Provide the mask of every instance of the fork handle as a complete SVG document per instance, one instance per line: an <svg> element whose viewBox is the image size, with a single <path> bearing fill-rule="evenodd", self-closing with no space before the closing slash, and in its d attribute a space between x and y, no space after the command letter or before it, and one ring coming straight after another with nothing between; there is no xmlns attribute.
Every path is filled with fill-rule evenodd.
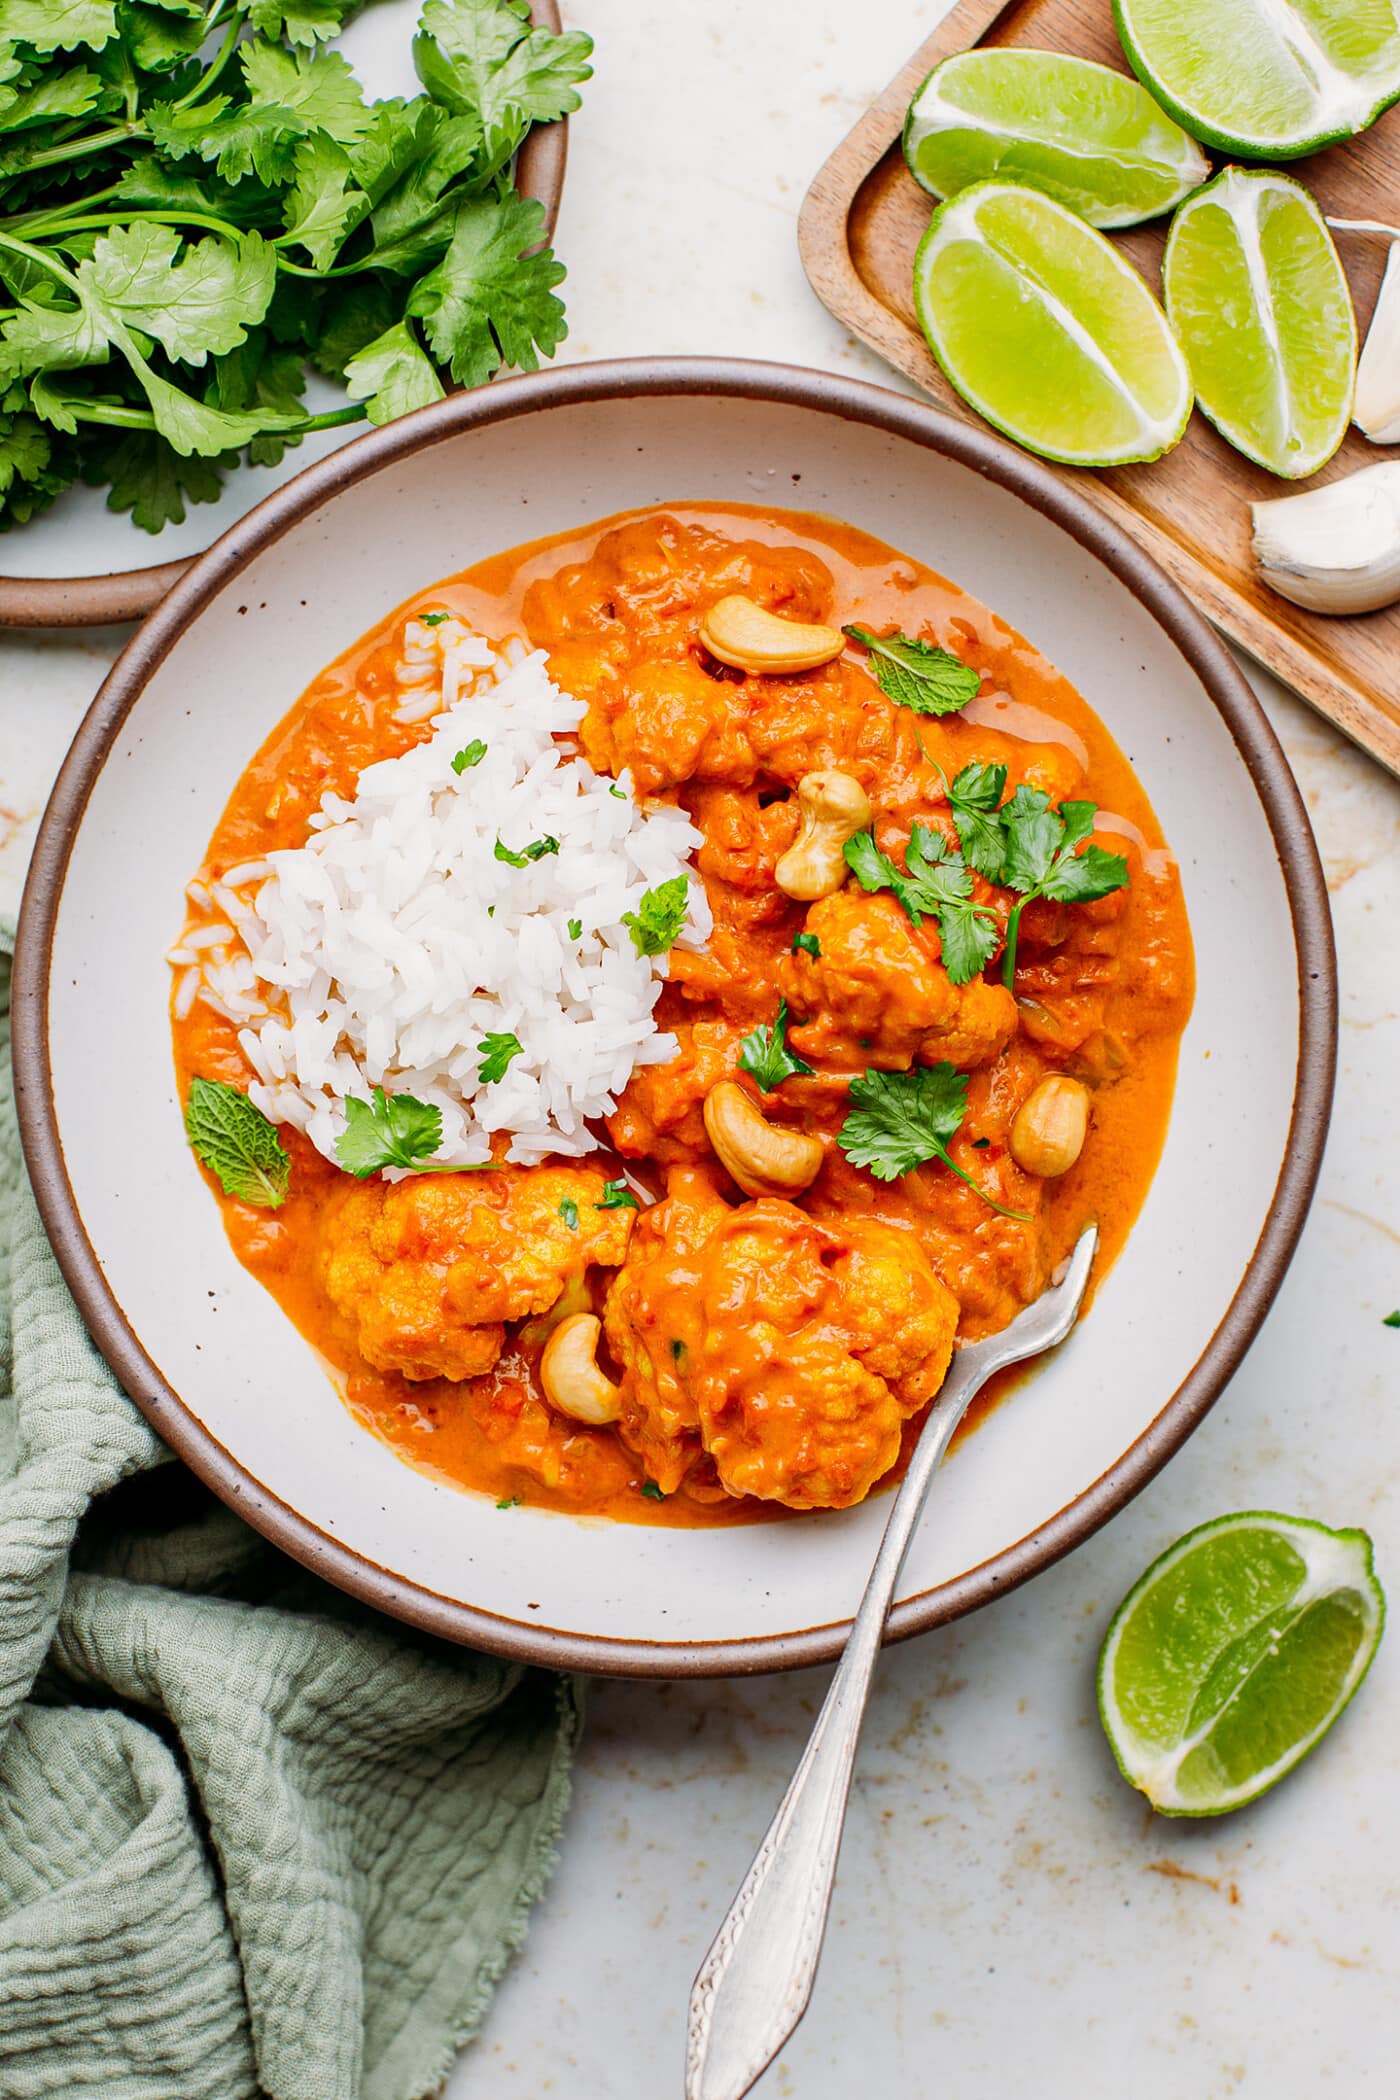
<svg viewBox="0 0 1400 2100"><path fill-rule="evenodd" d="M894 1501L867 1588L804 1755L696 1978L689 2003L685 2100L741 2100L794 2030L810 1999L825 1931L858 1740L897 1578L938 1466L967 1407L988 1374L974 1349L955 1360Z"/></svg>

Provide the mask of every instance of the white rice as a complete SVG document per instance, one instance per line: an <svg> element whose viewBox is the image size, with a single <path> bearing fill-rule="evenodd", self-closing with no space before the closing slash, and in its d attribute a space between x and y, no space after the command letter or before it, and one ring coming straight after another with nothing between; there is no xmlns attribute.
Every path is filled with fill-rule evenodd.
<svg viewBox="0 0 1400 2100"><path fill-rule="evenodd" d="M400 757L366 767L351 800L327 793L304 845L241 864L190 896L212 916L193 920L173 951L176 1011L188 1012L194 996L240 1024L239 1042L258 1077L249 1094L266 1115L301 1129L329 1160L345 1126L344 1099L381 1087L437 1104L444 1117L440 1162L466 1166L489 1158L492 1133L511 1133L507 1157L522 1164L594 1149L587 1121L609 1114L636 1066L667 1061L677 1049L653 1018L668 958L639 956L622 914L638 911L646 891L690 871L700 839L683 810L638 805L627 784L596 775L571 742L586 709L550 681L545 657L514 641L498 652L454 618L436 627L410 621L397 683L399 720L433 720L432 735ZM482 1086L477 1075L487 1034L514 1035L523 1047L497 1082ZM690 878L686 944L704 944L712 927L702 885ZM548 837L559 847L518 869L495 855L497 841L515 852ZM481 762L456 774L450 761L475 739L488 746Z"/></svg>

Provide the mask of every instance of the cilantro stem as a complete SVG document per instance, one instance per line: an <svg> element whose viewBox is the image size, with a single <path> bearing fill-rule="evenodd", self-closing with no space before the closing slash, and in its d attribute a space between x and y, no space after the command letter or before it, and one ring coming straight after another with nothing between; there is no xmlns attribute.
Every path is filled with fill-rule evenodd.
<svg viewBox="0 0 1400 2100"><path fill-rule="evenodd" d="M1003 1205L991 1196L968 1174L955 1163L944 1146L935 1144L935 1154L946 1167L995 1211L1004 1217L1019 1222L1030 1222L1030 1214L1018 1212Z"/></svg>
<svg viewBox="0 0 1400 2100"><path fill-rule="evenodd" d="M1023 910L1030 897L1020 897L1011 910L1006 927L1003 969L1003 982L1006 988L1014 993L1019 927Z"/></svg>
<svg viewBox="0 0 1400 2100"><path fill-rule="evenodd" d="M233 56L243 24L242 12L237 8L229 20L223 43L212 61L187 93L173 104L173 110L178 112L189 108L204 98ZM217 19L220 9L217 5L206 15L205 24L206 32L211 34L217 26Z"/></svg>
<svg viewBox="0 0 1400 2100"><path fill-rule="evenodd" d="M29 173L38 168L58 166L123 143L145 143L142 125L129 123L107 128L68 143L38 150L26 159L25 172Z"/></svg>
<svg viewBox="0 0 1400 2100"><path fill-rule="evenodd" d="M21 255L48 271L81 299L81 287L75 274L42 248L0 232L0 247Z"/></svg>

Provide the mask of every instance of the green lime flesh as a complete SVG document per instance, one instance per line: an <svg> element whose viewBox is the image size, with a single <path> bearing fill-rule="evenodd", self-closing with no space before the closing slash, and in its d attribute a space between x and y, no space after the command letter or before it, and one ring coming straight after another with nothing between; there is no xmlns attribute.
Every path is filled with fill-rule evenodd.
<svg viewBox="0 0 1400 2100"><path fill-rule="evenodd" d="M1181 207L1172 227L1162 267L1166 308L1186 356L1201 407L1232 445L1277 475L1296 480L1316 472L1340 445L1349 424L1355 380L1356 325L1346 276L1318 206L1300 184L1276 172L1229 168Z"/></svg>
<svg viewBox="0 0 1400 2100"><path fill-rule="evenodd" d="M1153 97L1199 140L1218 149L1248 158L1294 158L1363 130L1400 96L1400 26L1388 0L1114 0L1114 19L1128 60Z"/></svg>
<svg viewBox="0 0 1400 2100"><path fill-rule="evenodd" d="M1112 1621L1099 1663L1099 1703L1103 1726L1123 1774L1163 1814L1202 1816L1223 1813L1254 1799L1293 1769L1327 1731L1357 1689L1380 1642L1385 1599L1373 1572L1371 1543L1364 1531L1340 1530L1269 1512L1248 1512L1217 1519L1188 1534L1148 1569Z"/></svg>
<svg viewBox="0 0 1400 2100"><path fill-rule="evenodd" d="M1136 79L1089 61L1046 51L988 48L956 53L931 72L911 103L904 131L904 154L915 179L932 194L945 199L982 180L998 178L1040 188L1096 227L1126 227L1169 210L1209 177L1210 165L1197 143L1163 112Z"/></svg>
<svg viewBox="0 0 1400 2100"><path fill-rule="evenodd" d="M1064 462L1096 466L1159 457L1180 439L1192 407L1190 376L1165 316L1138 274L1109 242L1070 210L1037 190L1007 183L981 183L964 191L937 210L915 258L915 310L931 349L951 384L980 415L1033 452Z"/></svg>

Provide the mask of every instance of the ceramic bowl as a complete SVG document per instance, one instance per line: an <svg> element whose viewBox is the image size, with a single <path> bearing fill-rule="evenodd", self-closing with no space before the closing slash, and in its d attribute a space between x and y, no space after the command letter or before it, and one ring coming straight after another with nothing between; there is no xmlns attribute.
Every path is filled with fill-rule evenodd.
<svg viewBox="0 0 1400 2100"><path fill-rule="evenodd" d="M836 514L955 578L1028 636L1086 695L1134 762L1181 864L1199 978L1163 1160L1131 1239L1076 1336L954 1453L906 1563L891 1629L904 1636L983 1604L1082 1540L1140 1488L1192 1430L1228 1381L1276 1292L1306 1215L1325 1137L1335 1057L1335 979L1325 888L1297 787L1256 701L1218 641L1155 564L1072 493L1003 442L880 389L778 366L662 360L566 368L442 402L333 455L269 498L196 563L119 659L78 736L43 823L25 903L16 991L23 1136L40 1203L64 1270L100 1347L138 1404L197 1472L281 1547L347 1589L433 1632L546 1663L636 1674L716 1673L808 1663L836 1653L871 1563L887 1504L717 1531L660 1530L494 1505L413 1471L351 1420L316 1357L234 1257L185 1144L171 1066L165 950L181 925L183 888L249 755L322 665L404 598L496 550L655 500L755 499Z"/></svg>

